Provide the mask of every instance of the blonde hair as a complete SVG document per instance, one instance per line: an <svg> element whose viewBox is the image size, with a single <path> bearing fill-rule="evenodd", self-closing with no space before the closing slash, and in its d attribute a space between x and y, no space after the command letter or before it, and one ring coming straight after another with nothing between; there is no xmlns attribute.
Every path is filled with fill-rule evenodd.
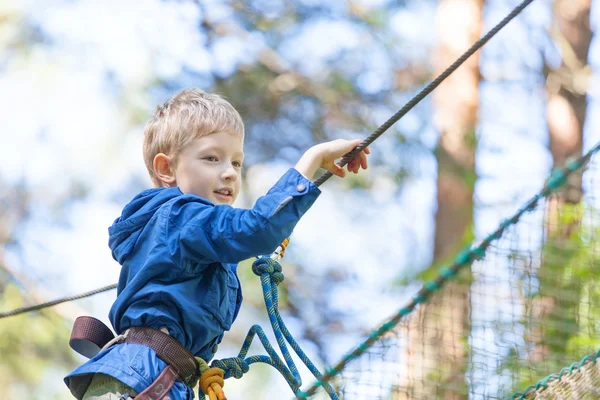
<svg viewBox="0 0 600 400"><path fill-rule="evenodd" d="M196 88L182 90L162 105L158 106L145 127L144 133L143 154L145 163L153 183L157 187L163 185L154 172L153 161L157 154L164 153L174 160L175 167L179 153L191 140L217 132L227 132L239 135L244 139L244 125L240 115L231 104L219 95L208 93Z"/></svg>

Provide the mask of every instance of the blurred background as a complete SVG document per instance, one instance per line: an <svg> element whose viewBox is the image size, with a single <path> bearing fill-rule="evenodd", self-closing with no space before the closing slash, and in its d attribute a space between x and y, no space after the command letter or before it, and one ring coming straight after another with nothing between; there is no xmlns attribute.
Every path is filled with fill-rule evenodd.
<svg viewBox="0 0 600 400"><path fill-rule="evenodd" d="M109 255L107 228L136 193L151 186L140 152L144 125L156 106L183 88L197 87L224 95L240 112L247 126L244 191L235 205L249 208L310 145L334 138L365 138L518 4L517 0L258 0L252 1L170 0L0 0L0 311L88 291L117 281L120 267ZM489 233L527 199L539 191L552 168L582 154L598 142L598 43L592 35L598 25L598 4L589 0L537 0L433 93L373 144L369 170L355 176L327 181L319 200L298 225L283 263L286 279L280 287L282 316L313 361L321 368L335 363L377 325L398 310L440 266L448 263L466 244ZM108 323L107 314L117 292L112 291L42 311L0 320L0 398L69 399L62 377L84 361L67 346L71 325L78 315L92 315ZM404 362L418 362L420 373L412 381L433 377L454 387L451 393L415 391L414 382L377 383L383 398L484 398L467 371L477 370L469 346L475 343L473 316L492 308L501 314L502 295L495 296L494 305L476 305L477 290L468 279L456 282L442 302L430 304L430 315L450 315L448 308L465 311L452 320L453 337L419 335L421 342L399 339L398 349L413 346L427 363L403 356ZM270 331L258 281L245 261L239 269L245 296L244 307L216 357L235 356L250 326L257 322ZM523 227L528 239L508 241L528 253L542 251L550 219L562 205L581 203L582 174L569 180L569 188ZM267 367L254 367L243 379L226 381L229 399L293 397L283 378ZM538 379L584 356L568 345L570 339L582 343L579 327L561 339L564 356L545 370L537 370L526 379ZM538 361L547 359L546 332L526 338ZM553 315L550 293L527 292L551 309L543 315ZM514 366L510 389L528 383L517 375L524 365ZM441 364L450 358L461 373L448 376ZM344 398L374 398L355 386ZM599 349L598 339L588 334L585 349ZM407 329L423 330L418 315ZM413 387L394 395L390 387ZM543 270L540 263L529 270L532 276ZM429 346L436 342L445 344L432 352ZM543 279L536 278L533 286L543 287ZM250 354L265 353L255 346Z"/></svg>

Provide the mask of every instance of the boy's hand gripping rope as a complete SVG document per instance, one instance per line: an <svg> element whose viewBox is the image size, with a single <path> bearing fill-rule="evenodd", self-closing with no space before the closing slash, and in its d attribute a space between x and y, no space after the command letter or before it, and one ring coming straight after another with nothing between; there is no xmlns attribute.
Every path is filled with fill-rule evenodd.
<svg viewBox="0 0 600 400"><path fill-rule="evenodd" d="M287 328L282 319L278 309L278 294L277 285L282 282L284 278L279 260L284 254L290 239L286 239L271 256L264 256L257 258L252 267L253 272L260 277L266 307L270 322L279 347L285 360L285 365L270 343L263 329L257 325L252 326L237 357L213 361L211 365L224 371L224 378L234 377L239 379L248 371L251 364L261 362L273 366L281 373L296 396L303 394L300 389L302 380L294 363L290 352L287 346L286 341L296 353L317 380L321 380L323 376L300 347ZM247 353L255 336L259 338L268 355L257 355L247 357ZM323 387L329 395L331 400L338 400L338 397L329 383L324 383Z"/></svg>

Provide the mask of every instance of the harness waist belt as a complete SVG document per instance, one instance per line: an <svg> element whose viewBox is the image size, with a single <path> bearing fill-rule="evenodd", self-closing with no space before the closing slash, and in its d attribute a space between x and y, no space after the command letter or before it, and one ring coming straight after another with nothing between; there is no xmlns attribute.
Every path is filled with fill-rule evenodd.
<svg viewBox="0 0 600 400"><path fill-rule="evenodd" d="M89 359L102 350L115 344L124 343L141 344L149 347L154 350L159 358L173 368L180 379L190 387L195 387L200 375L199 365L192 353L187 350L184 346L171 336L158 330L147 327L131 327L122 334L116 337L108 327L101 321L92 317L82 316L75 320L69 343L72 349Z"/></svg>

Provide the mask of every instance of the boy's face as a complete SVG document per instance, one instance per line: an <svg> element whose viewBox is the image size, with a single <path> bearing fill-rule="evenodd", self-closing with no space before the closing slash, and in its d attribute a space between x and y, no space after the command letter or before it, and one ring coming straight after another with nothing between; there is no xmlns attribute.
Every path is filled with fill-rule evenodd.
<svg viewBox="0 0 600 400"><path fill-rule="evenodd" d="M180 152L175 173L176 184L184 194L195 194L216 204L232 204L238 196L241 186L241 168L243 160L243 139L238 135L226 132L217 132L193 140Z"/></svg>

